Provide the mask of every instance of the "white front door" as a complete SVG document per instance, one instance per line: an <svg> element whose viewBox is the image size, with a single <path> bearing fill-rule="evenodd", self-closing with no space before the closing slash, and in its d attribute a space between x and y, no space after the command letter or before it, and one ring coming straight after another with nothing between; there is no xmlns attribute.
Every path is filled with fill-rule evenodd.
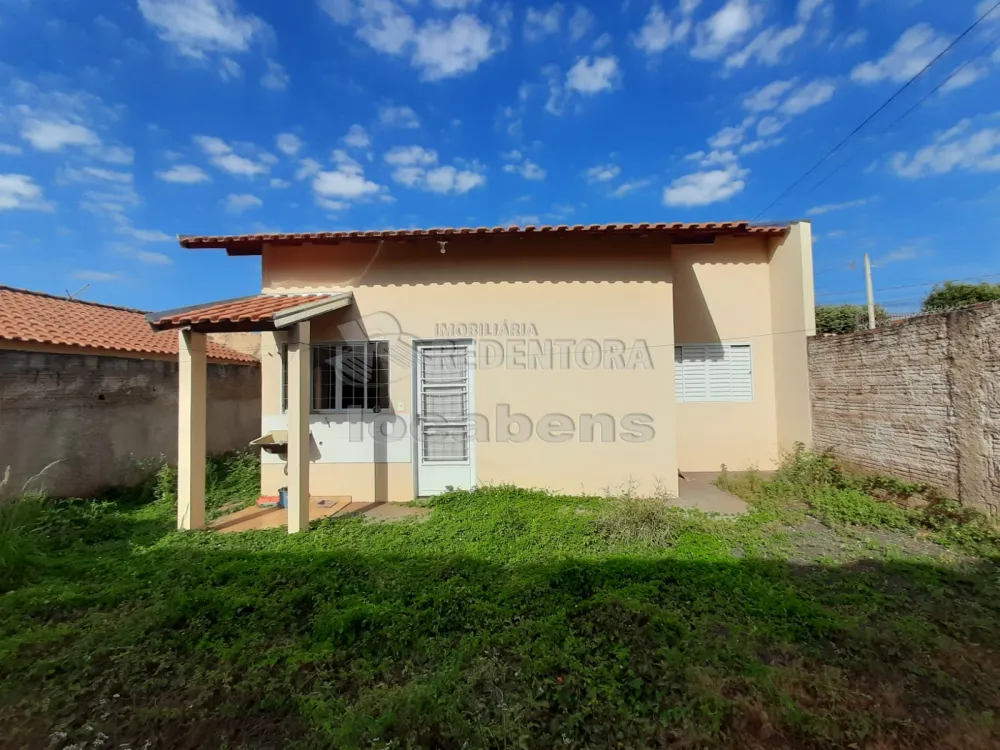
<svg viewBox="0 0 1000 750"><path fill-rule="evenodd" d="M449 489L471 489L474 485L474 438L473 393L474 349L470 342L447 340L415 341L415 368L416 424L415 437L417 445L416 478L417 496L433 496Z"/></svg>

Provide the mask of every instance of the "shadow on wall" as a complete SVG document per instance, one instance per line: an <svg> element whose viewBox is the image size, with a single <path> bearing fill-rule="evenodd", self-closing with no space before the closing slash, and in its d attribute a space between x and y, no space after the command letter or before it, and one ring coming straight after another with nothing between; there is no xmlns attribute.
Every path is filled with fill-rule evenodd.
<svg viewBox="0 0 1000 750"><path fill-rule="evenodd" d="M675 336L677 343L720 343L721 341L712 313L698 277L694 264L677 263L674 269L673 300Z"/></svg>
<svg viewBox="0 0 1000 750"><path fill-rule="evenodd" d="M328 286L416 286L420 285L535 282L542 283L666 282L671 280L670 243L660 238L598 238L581 238L458 240L449 241L442 255L439 243L431 239L410 243L386 242L379 251L378 244L342 244L334 248L315 246L264 248L265 285L280 288L308 285L311 279L322 278Z"/></svg>

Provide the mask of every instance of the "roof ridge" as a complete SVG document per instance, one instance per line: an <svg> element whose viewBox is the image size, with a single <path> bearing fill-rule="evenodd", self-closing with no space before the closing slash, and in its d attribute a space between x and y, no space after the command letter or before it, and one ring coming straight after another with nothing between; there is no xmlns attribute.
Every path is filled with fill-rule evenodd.
<svg viewBox="0 0 1000 750"><path fill-rule="evenodd" d="M49 293L10 286L4 284L0 284L0 290L4 290L16 293L57 300L59 301L86 305L134 313L145 314L149 311L133 308L86 300L77 299L70 297L57 295Z"/></svg>

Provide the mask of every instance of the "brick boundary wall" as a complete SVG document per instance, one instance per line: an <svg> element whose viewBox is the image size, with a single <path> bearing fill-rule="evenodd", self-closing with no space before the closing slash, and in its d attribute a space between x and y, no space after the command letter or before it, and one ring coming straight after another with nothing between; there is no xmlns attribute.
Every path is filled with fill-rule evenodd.
<svg viewBox="0 0 1000 750"><path fill-rule="evenodd" d="M832 450L836 455L864 469L934 485L950 495L995 517L1000 511L1000 303L990 302L947 313L929 314L854 334L817 336L808 341L814 448Z"/></svg>
<svg viewBox="0 0 1000 750"><path fill-rule="evenodd" d="M140 479L144 464L164 458L176 464L178 419L178 363L174 361L56 353L38 353L0 350L0 476L10 466L10 478L5 492L17 494L23 484L51 463L57 461L32 485L55 497L90 496L106 487L129 485ZM208 364L208 452L219 453L245 446L260 434L261 374L259 365Z"/></svg>

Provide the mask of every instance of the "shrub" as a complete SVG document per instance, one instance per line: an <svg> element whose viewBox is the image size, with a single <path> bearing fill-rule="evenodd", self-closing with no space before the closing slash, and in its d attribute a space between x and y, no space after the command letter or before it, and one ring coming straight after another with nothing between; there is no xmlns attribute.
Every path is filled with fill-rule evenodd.
<svg viewBox="0 0 1000 750"><path fill-rule="evenodd" d="M17 584L23 577L30 563L39 553L37 525L42 505L41 495L6 492L10 477L10 470L8 466L0 483L0 591L5 590Z"/></svg>
<svg viewBox="0 0 1000 750"><path fill-rule="evenodd" d="M627 499L610 499L603 507L597 519L598 530L605 538L614 543L662 546L669 544L676 534L673 522L676 511L667 506L662 500L637 498Z"/></svg>
<svg viewBox="0 0 1000 750"><path fill-rule="evenodd" d="M880 501L856 489L847 489L830 486L813 491L808 501L821 520L827 523L898 529L908 529L912 528L910 514L903 509L891 504Z"/></svg>

